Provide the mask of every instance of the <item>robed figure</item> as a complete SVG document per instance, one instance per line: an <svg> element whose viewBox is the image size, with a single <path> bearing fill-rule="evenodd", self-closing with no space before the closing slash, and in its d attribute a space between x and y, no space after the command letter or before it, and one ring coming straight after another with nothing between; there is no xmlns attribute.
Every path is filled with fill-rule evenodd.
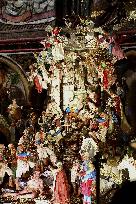
<svg viewBox="0 0 136 204"><path fill-rule="evenodd" d="M81 192L83 196L83 204L92 204L95 199L96 195L95 196L96 192L96 171L93 164L89 158L89 154L87 152L84 157L86 157L83 162L81 166L80 173L81 190Z"/></svg>
<svg viewBox="0 0 136 204"><path fill-rule="evenodd" d="M55 177L54 188L54 200L53 204L68 204L70 203L69 188L69 187L65 171L63 170L62 163L60 162L57 163L57 168L59 169L55 170L55 175L56 179Z"/></svg>

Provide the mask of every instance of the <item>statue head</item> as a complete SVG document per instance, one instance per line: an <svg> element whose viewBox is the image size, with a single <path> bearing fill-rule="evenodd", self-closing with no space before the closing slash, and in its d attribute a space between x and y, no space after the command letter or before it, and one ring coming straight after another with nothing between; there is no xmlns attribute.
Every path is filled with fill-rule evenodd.
<svg viewBox="0 0 136 204"><path fill-rule="evenodd" d="M58 162L57 165L57 166L58 169L62 169L63 167L63 166L62 162Z"/></svg>

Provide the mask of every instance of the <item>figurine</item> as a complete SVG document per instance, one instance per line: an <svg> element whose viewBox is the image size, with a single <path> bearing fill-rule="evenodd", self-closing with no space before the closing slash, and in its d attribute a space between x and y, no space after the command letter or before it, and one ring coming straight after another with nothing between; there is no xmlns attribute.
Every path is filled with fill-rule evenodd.
<svg viewBox="0 0 136 204"><path fill-rule="evenodd" d="M96 179L96 171L93 164L89 158L89 154L87 152L84 156L83 160L84 160L81 166L80 174L81 184L81 190L84 197L83 198L83 204L91 204L92 202L92 197L95 196L95 187L96 183L95 185Z"/></svg>
<svg viewBox="0 0 136 204"><path fill-rule="evenodd" d="M69 204L70 202L69 191L69 187L66 174L63 169L62 163L60 162L58 162L57 165L57 170L55 170L55 175L54 190L54 202L52 203L57 204Z"/></svg>
<svg viewBox="0 0 136 204"><path fill-rule="evenodd" d="M9 144L8 147L8 155L9 153L8 158L8 162L9 166L11 169L13 174L11 178L10 179L10 185L8 186L13 187L14 187L16 176L17 162L16 154L16 150L13 144Z"/></svg>
<svg viewBox="0 0 136 204"><path fill-rule="evenodd" d="M13 176L13 172L12 171L8 166L8 165L7 161L0 161L0 185L2 185L5 174L6 172L8 174L9 178L9 186L10 184L10 180L11 180Z"/></svg>
<svg viewBox="0 0 136 204"><path fill-rule="evenodd" d="M43 181L40 177L40 171L35 171L33 174L33 175L29 181L28 180L27 185L24 190L20 191L17 195L17 197L21 197L21 195L25 194L29 194L27 193L31 194L31 198L34 198L38 196L38 195L42 195L43 194L44 184L43 186Z"/></svg>
<svg viewBox="0 0 136 204"><path fill-rule="evenodd" d="M71 181L73 189L74 196L75 195L77 195L78 191L79 177L79 173L78 173L80 165L78 160L75 160L73 163L73 165L71 169Z"/></svg>
<svg viewBox="0 0 136 204"><path fill-rule="evenodd" d="M20 119L21 115L21 109L17 104L16 99L13 99L12 102L13 103L9 105L8 110L9 114L9 118L10 118L12 122L16 122Z"/></svg>
<svg viewBox="0 0 136 204"><path fill-rule="evenodd" d="M19 146L18 144L17 153L17 163L16 178L16 190L20 190L19 182L19 178L21 178L23 174L24 174L28 171L29 171L30 166L32 168L34 168L35 164L34 163L29 161L30 153L25 151L25 149L23 145L21 143Z"/></svg>
<svg viewBox="0 0 136 204"><path fill-rule="evenodd" d="M36 133L35 138L35 142L36 146L38 144L44 143L45 139L45 136L44 129L41 127L39 132Z"/></svg>

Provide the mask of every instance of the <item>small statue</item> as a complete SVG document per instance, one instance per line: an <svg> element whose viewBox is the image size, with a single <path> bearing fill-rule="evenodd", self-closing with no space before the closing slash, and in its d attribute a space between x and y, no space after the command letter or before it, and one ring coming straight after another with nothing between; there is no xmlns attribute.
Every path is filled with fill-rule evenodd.
<svg viewBox="0 0 136 204"><path fill-rule="evenodd" d="M13 172L12 171L8 166L8 165L7 161L0 161L0 186L3 182L3 180L6 173L8 174L9 178L9 184L10 186L10 181L13 176Z"/></svg>
<svg viewBox="0 0 136 204"><path fill-rule="evenodd" d="M9 118L10 118L12 122L17 122L21 117L21 109L17 104L16 99L13 99L12 102L13 103L9 105L8 110L9 114Z"/></svg>
<svg viewBox="0 0 136 204"><path fill-rule="evenodd" d="M35 136L35 141L36 145L39 144L43 143L41 144L43 144L45 140L45 135L44 130L41 126L39 133L38 131Z"/></svg>
<svg viewBox="0 0 136 204"><path fill-rule="evenodd" d="M57 170L55 170L56 180L55 178L54 191L54 202L52 203L57 204L69 204L70 202L69 191L69 187L66 174L64 170L63 169L62 163L60 162L58 162L57 165Z"/></svg>
<svg viewBox="0 0 136 204"><path fill-rule="evenodd" d="M8 155L9 153L8 158L8 162L9 166L11 169L13 173L13 175L14 176L10 177L10 181L9 185L10 187L14 187L15 183L16 173L17 163L16 154L16 150L13 144L9 144L8 147Z"/></svg>
<svg viewBox="0 0 136 204"><path fill-rule="evenodd" d="M73 165L71 171L71 181L73 189L75 195L77 195L78 191L78 189L79 185L78 187L79 181L79 172L78 174L80 165L78 160L77 160L73 162Z"/></svg>
<svg viewBox="0 0 136 204"><path fill-rule="evenodd" d="M83 162L81 166L80 175L81 183L81 187L82 193L84 197L83 200L83 204L91 204L92 202L92 198L95 197L95 193L96 179L96 171L92 162L89 158L89 154L87 153L86 153L83 158Z"/></svg>
<svg viewBox="0 0 136 204"><path fill-rule="evenodd" d="M17 159L17 163L16 176L16 190L20 190L19 182L19 178L21 178L23 174L24 174L28 171L29 171L30 166L32 168L34 168L35 164L34 163L29 161L30 156L31 156L29 152L27 152L22 144L20 144L17 149L17 153L16 155Z"/></svg>

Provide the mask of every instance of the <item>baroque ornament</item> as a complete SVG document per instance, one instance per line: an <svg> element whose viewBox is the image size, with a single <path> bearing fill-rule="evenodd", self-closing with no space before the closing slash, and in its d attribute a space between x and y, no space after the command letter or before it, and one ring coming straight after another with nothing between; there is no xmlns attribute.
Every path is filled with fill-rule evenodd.
<svg viewBox="0 0 136 204"><path fill-rule="evenodd" d="M65 20L66 27L64 28L55 27L47 26L46 29L47 33L47 37L41 43L44 47L40 53L35 53L34 55L37 61L34 65L35 73L42 78L42 83L36 80L37 86L38 88L40 83L40 92L42 92L42 87L43 81L51 84L52 88L50 95L54 98L56 102L60 101L60 83L63 78L64 89L69 84L68 94L64 96L64 103L67 103L66 107L70 103L75 104L74 100L80 95L84 95L85 98L89 88L93 91L93 87L89 85L88 80L94 77L96 79L100 78L104 89L108 90L114 82L114 77L112 77L114 72L114 64L119 58L123 58L124 56L119 46L116 42L116 38L105 32L101 27L97 28L94 27L94 23L90 20L84 20L80 18L80 22L73 28L72 22L68 20ZM46 78L44 76L46 71ZM88 75L88 79L86 78Z"/></svg>
<svg viewBox="0 0 136 204"><path fill-rule="evenodd" d="M103 31L101 27L99 28L95 28L93 22L89 20L84 20L80 19L80 22L73 30L72 23L67 20L66 21L66 28L62 29L57 27L53 28L50 26L47 27L46 30L48 34L46 39L45 40L41 42L44 46L43 50L40 54L36 55L35 55L37 59L37 65L40 66L42 65L40 64L44 64L46 68L52 69L55 65L57 68L59 63L62 63L62 60L66 62L66 63L61 64L63 68L66 67L67 62L67 60L69 64L71 62L74 66L76 62L76 61L85 62L83 63L89 65L89 61L99 64L103 59L106 60L111 58L110 54L112 48L110 48L112 41L110 44L110 36L106 36L105 32Z"/></svg>

